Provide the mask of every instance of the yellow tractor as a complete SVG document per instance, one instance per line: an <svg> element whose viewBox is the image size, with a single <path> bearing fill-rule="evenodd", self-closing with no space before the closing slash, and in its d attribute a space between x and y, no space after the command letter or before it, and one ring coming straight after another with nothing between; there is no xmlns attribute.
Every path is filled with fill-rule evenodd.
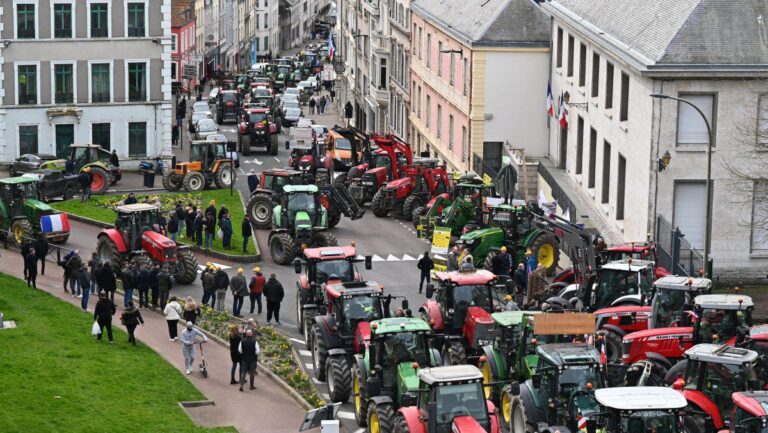
<svg viewBox="0 0 768 433"><path fill-rule="evenodd" d="M164 188L170 191L177 191L183 188L189 192L197 192L209 187L213 184L222 189L230 187L234 179L234 162L227 154L227 142L201 141L192 141L190 145L190 161L176 163L175 167L165 172L162 180Z"/></svg>

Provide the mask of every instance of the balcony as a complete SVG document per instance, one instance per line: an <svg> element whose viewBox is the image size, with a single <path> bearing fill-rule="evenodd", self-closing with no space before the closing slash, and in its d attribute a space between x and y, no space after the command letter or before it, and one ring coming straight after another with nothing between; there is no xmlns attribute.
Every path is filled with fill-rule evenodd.
<svg viewBox="0 0 768 433"><path fill-rule="evenodd" d="M369 83L369 93L374 100L380 105L386 106L388 104L390 95L388 88L379 88L375 83Z"/></svg>
<svg viewBox="0 0 768 433"><path fill-rule="evenodd" d="M378 54L382 54L386 55L390 54L390 40L389 36L385 36L377 31L373 31L370 36L371 42L371 47L374 52Z"/></svg>
<svg viewBox="0 0 768 433"><path fill-rule="evenodd" d="M363 9L369 12L371 16L380 16L379 0L362 0Z"/></svg>

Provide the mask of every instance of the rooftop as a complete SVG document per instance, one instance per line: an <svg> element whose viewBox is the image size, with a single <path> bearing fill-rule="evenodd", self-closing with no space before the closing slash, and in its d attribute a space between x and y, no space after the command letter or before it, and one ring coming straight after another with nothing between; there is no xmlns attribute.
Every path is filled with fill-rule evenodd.
<svg viewBox="0 0 768 433"><path fill-rule="evenodd" d="M344 259L350 257L356 257L356 246L333 246L332 247L304 248L304 254L307 259L316 260L327 260Z"/></svg>
<svg viewBox="0 0 768 433"><path fill-rule="evenodd" d="M418 372L419 379L424 382L430 385L436 383L452 381L459 381L482 380L483 376L479 369L477 367L470 365L457 365L453 366L449 366L435 367L423 369Z"/></svg>
<svg viewBox="0 0 768 433"><path fill-rule="evenodd" d="M395 317L376 320L370 323L372 328L375 324L376 326L375 334L379 335L384 334L404 332L430 332L431 328L425 321L420 318Z"/></svg>
<svg viewBox="0 0 768 433"><path fill-rule="evenodd" d="M754 306L751 297L738 294L712 294L708 295L700 295L695 298L695 305L698 305L708 309L723 309L730 310L750 308Z"/></svg>
<svg viewBox="0 0 768 433"><path fill-rule="evenodd" d="M650 261L635 259L631 259L631 263L627 258L623 260L612 261L602 266L606 269L617 270L630 270L633 272L637 272L654 266L654 263Z"/></svg>
<svg viewBox="0 0 768 433"><path fill-rule="evenodd" d="M665 276L655 281L654 286L660 289L678 290L685 291L704 291L710 289L712 285L712 280L705 278L696 278L680 276L673 276Z"/></svg>
<svg viewBox="0 0 768 433"><path fill-rule="evenodd" d="M594 346L586 343L554 343L552 344L545 344L537 346L536 350L539 355L545 358L555 365L592 363L596 364L600 362L600 354Z"/></svg>
<svg viewBox="0 0 768 433"><path fill-rule="evenodd" d="M665 387L648 386L646 387L621 387L597 389L595 392L595 398L600 404L606 407L621 410L654 410L677 409L683 408L688 404L684 396L678 391L674 389Z"/></svg>
<svg viewBox="0 0 768 433"><path fill-rule="evenodd" d="M35 177L29 177L19 176L21 177L16 177L0 179L0 184L9 184L11 185L18 184L35 183L39 180Z"/></svg>
<svg viewBox="0 0 768 433"><path fill-rule="evenodd" d="M758 357L757 352L747 349L724 345L712 344L705 343L696 345L688 349L684 354L691 360L724 364L739 365L749 362L754 362Z"/></svg>
<svg viewBox="0 0 768 433"><path fill-rule="evenodd" d="M127 213L148 211L157 210L158 208L154 205L143 203L137 203L135 204L123 205L117 207L117 211L123 213Z"/></svg>

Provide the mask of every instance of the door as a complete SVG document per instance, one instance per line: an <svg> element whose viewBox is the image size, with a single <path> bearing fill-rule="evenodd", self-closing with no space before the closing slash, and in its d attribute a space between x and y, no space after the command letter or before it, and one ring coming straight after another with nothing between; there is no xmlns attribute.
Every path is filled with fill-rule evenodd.
<svg viewBox="0 0 768 433"><path fill-rule="evenodd" d="M70 153L70 145L74 143L74 124L57 124L55 131L56 155L60 158L68 158Z"/></svg>
<svg viewBox="0 0 768 433"><path fill-rule="evenodd" d="M706 210L706 183L702 181L696 181L692 182L676 182L674 189L674 206L673 225L679 229L694 249L702 249L704 245L706 226L705 228Z"/></svg>
<svg viewBox="0 0 768 433"><path fill-rule="evenodd" d="M560 128L560 142L559 151L560 151L558 168L565 169L567 166L567 157L568 135L568 130L566 129Z"/></svg>
<svg viewBox="0 0 768 433"><path fill-rule="evenodd" d="M502 162L502 152L503 142L483 142L483 163L482 172L488 174L492 177L496 176L501 168ZM479 170L481 168L475 165L475 170Z"/></svg>

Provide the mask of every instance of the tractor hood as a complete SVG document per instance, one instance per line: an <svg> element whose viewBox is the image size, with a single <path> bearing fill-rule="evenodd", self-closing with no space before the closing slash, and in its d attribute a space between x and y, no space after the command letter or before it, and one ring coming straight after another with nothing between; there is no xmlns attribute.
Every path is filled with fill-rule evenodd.
<svg viewBox="0 0 768 433"><path fill-rule="evenodd" d="M411 179L407 177L391 181L391 182L387 183L386 187L391 190L395 190L399 188L409 184L411 181Z"/></svg>
<svg viewBox="0 0 768 433"><path fill-rule="evenodd" d="M463 241L472 241L484 238L488 236L495 235L503 235L503 229L496 227L492 227L490 228L478 229L462 235L460 239Z"/></svg>
<svg viewBox="0 0 768 433"><path fill-rule="evenodd" d="M486 432L485 428L481 425L471 416L463 415L465 416L459 416L453 419L451 431L454 433L484 433Z"/></svg>
<svg viewBox="0 0 768 433"><path fill-rule="evenodd" d="M146 231L142 234L141 243L142 249L146 251L153 259L163 262L171 261L175 261L176 257L176 243L163 235L153 231Z"/></svg>
<svg viewBox="0 0 768 433"><path fill-rule="evenodd" d="M490 313L479 307L472 306L467 309L467 320L472 320L475 324L494 325L494 320Z"/></svg>
<svg viewBox="0 0 768 433"><path fill-rule="evenodd" d="M419 379L416 373L417 370L413 368L413 364L410 362L400 362L397 367L398 373L398 382L402 385L400 388L401 392L417 392L419 388Z"/></svg>
<svg viewBox="0 0 768 433"><path fill-rule="evenodd" d="M23 205L24 207L29 208L38 213L49 213L54 210L47 204L35 199L25 199Z"/></svg>
<svg viewBox="0 0 768 433"><path fill-rule="evenodd" d="M312 228L312 221L309 215L306 211L300 211L296 213L295 220L295 226L297 229L308 228Z"/></svg>

